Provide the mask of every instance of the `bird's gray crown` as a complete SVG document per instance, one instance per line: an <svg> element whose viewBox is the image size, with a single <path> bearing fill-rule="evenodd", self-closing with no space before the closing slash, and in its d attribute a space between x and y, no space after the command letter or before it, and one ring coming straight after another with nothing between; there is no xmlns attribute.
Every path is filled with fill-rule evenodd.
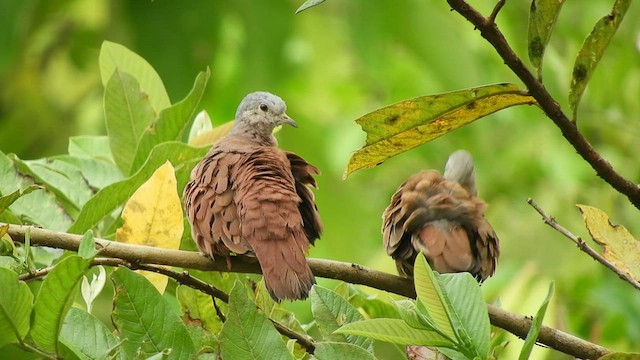
<svg viewBox="0 0 640 360"><path fill-rule="evenodd" d="M474 167L473 159L470 153L464 150L458 150L451 154L445 166L444 177L446 179L455 181L459 183L474 195L477 195L477 189L475 188Z"/></svg>
<svg viewBox="0 0 640 360"><path fill-rule="evenodd" d="M248 94L244 97L237 109L235 116L236 120L240 118L243 113L250 111L259 109L262 104L266 105L274 114L284 114L286 110L286 104L281 98L268 92L259 91Z"/></svg>

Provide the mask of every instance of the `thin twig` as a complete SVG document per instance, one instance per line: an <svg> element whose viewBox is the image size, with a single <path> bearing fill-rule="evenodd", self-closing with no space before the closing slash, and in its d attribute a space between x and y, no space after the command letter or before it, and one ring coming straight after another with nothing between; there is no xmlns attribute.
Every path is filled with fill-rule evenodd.
<svg viewBox="0 0 640 360"><path fill-rule="evenodd" d="M125 244L96 238L95 242L104 248L100 255L118 258L130 262L139 262L193 269L227 272L260 273L260 269L257 263L250 264L244 263L234 258L229 269L225 261L212 261L209 257L193 252L163 249L146 246ZM316 276L340 280L354 284L359 284L411 298L416 298L415 289L411 280L371 269L356 264L320 259L308 259L309 265ZM585 359L596 359L611 352L611 350L578 338L574 336L546 326L542 326L539 334L538 341L566 354ZM532 321L524 316L489 305L488 309L491 323L520 337L526 337ZM46 246L74 251L78 249L82 236L34 228L31 232L31 239L33 246ZM14 241L20 242L24 241L25 226L11 225L8 233Z"/></svg>
<svg viewBox="0 0 640 360"><path fill-rule="evenodd" d="M609 184L616 190L627 197L636 208L640 209L640 186L625 178L616 171L609 162L602 157L582 135L575 124L564 114L560 106L547 91L544 86L527 68L513 50L495 23L490 21L464 0L447 0L450 7L460 14L478 29L483 37L493 46L504 62L521 80L546 114L557 126L561 130L562 134L584 160L595 170L596 174Z"/></svg>
<svg viewBox="0 0 640 360"><path fill-rule="evenodd" d="M547 216L539 206L531 198L527 199L527 203L531 206L541 215L544 222L552 228L560 233L575 243L581 251L585 252L594 259L615 273L623 280L635 287L636 289L640 290L640 283L625 272L619 269L612 263L591 247L580 237L573 234L570 231L563 227L552 217Z"/></svg>
<svg viewBox="0 0 640 360"><path fill-rule="evenodd" d="M488 18L486 19L490 22L495 24L495 20L499 12L505 4L506 2L506 0L499 0L495 6L492 12Z"/></svg>

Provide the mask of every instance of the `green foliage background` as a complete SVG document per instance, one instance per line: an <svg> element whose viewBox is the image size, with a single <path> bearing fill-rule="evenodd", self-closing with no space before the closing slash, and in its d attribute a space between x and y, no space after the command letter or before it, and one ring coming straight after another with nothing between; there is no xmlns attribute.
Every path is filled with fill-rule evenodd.
<svg viewBox="0 0 640 360"><path fill-rule="evenodd" d="M483 285L488 300L500 296L506 309L532 314L545 296L548 283L555 279L557 291L546 320L584 338L623 351L640 344L640 298L637 293L541 222L540 218L524 201L530 196L567 228L588 240L575 202L599 207L637 236L640 232L639 212L601 180L564 140L556 127L536 106L507 109L393 159L372 170L359 171L344 182L341 178L351 152L364 144L364 134L352 120L375 109L403 99L500 82L520 82L466 20L451 12L444 1L400 1L334 0L296 16L292 15L302 1L190 1L54 0L40 1L4 0L0 4L0 150L27 160L63 153L70 135L105 134L98 54L103 39L121 43L142 56L157 69L174 103L188 93L198 72L210 66L212 75L202 103L217 125L230 120L240 99L249 91L264 90L279 94L289 105L288 113L301 125L299 129L285 128L278 136L282 147L300 154L322 170L316 199L327 231L309 256L355 262L394 273L394 265L381 248L380 216L394 190L405 178L423 168L442 168L449 153L462 147L475 154L480 194L490 205L487 215L501 239L502 255L496 276ZM640 133L640 21L640 6L633 4L595 73L580 106L579 125L584 134L622 174L640 182L637 142ZM595 22L611 10L612 1L598 0L587 3L570 1L565 4L545 55L544 84L567 111L567 95L574 56ZM525 59L528 3L510 1L496 20L517 53ZM472 0L473 4L488 13L494 3ZM309 305L295 304L300 312Z"/></svg>

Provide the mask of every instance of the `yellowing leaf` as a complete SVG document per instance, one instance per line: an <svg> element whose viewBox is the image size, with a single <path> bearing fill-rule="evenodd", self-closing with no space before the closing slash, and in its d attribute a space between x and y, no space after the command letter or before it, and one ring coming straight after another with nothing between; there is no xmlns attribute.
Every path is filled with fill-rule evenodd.
<svg viewBox="0 0 640 360"><path fill-rule="evenodd" d="M116 240L133 244L140 244L170 249L178 249L183 230L183 216L180 198L177 192L177 184L173 166L168 161L157 169L147 181L139 187L127 202L122 213L123 226L116 231ZM162 294L167 282L167 277L154 273L143 273Z"/></svg>
<svg viewBox="0 0 640 360"><path fill-rule="evenodd" d="M233 125L233 121L229 121L214 128L210 130L204 132L200 134L189 140L189 145L196 147L202 147L208 145L212 145L220 139L225 136L229 133Z"/></svg>
<svg viewBox="0 0 640 360"><path fill-rule="evenodd" d="M576 206L580 209L587 228L593 240L603 246L603 256L621 270L628 273L636 280L640 280L640 242L632 236L624 226L618 225L612 225L608 215L601 210L594 207L577 204Z"/></svg>
<svg viewBox="0 0 640 360"><path fill-rule="evenodd" d="M366 145L353 154L345 172L345 178L353 172L363 168L371 168L380 164L389 158L416 147L487 115L502 109L516 105L536 103L534 98L525 94L514 84L496 84L435 95L426 96L404 101L379 109L356 120L367 134Z"/></svg>

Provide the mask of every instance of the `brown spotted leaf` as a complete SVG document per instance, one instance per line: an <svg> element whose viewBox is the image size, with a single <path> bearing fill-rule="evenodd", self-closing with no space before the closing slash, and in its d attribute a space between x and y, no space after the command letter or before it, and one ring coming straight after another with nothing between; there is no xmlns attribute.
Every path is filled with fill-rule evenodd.
<svg viewBox="0 0 640 360"><path fill-rule="evenodd" d="M345 178L356 170L373 167L394 156L423 144L482 117L511 106L536 103L534 98L523 93L516 85L506 83L485 86L440 94L420 97L400 102L374 111L356 120L367 134L366 145L353 154L347 166L345 173Z"/></svg>
<svg viewBox="0 0 640 360"><path fill-rule="evenodd" d="M608 215L601 210L594 207L578 204L577 206L581 212L587 228L593 240L602 246L603 250L603 256L612 263L619 269L630 274L635 280L640 280L640 242L632 236L624 226L620 225L612 225Z"/></svg>
<svg viewBox="0 0 640 360"><path fill-rule="evenodd" d="M614 5L611 13L605 16L598 21L592 31L587 37L578 53L574 66L569 94L569 101L573 116L574 123L577 118L577 108L588 82L610 41L617 30L619 25L624 17L632 0L617 0Z"/></svg>

